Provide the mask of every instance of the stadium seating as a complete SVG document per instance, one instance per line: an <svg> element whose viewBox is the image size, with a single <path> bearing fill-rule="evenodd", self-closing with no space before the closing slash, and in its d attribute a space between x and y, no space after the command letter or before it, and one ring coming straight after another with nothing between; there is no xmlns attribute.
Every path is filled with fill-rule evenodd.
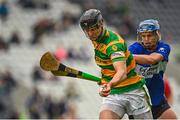
<svg viewBox="0 0 180 120"><path fill-rule="evenodd" d="M12 32L16 30L19 31L20 35L22 38L22 43L19 45L11 45L9 51L5 53L0 50L0 71L9 68L11 69L14 76L18 81L20 88L15 93L14 98L15 105L19 111L26 111L24 104L28 95L32 92L33 87L36 86L40 89L42 94L45 96L51 95L54 99L58 99L64 95L63 91L69 83L68 81L73 81L77 89L80 94L80 98L76 101L77 106L77 113L80 118L98 118L99 109L101 101L101 99L98 94L98 85L92 82L69 78L62 77L58 82L54 83L46 80L46 81L37 84L33 83L32 76L31 76L34 66L39 65L39 61L41 56L44 52L49 51L53 52L60 46L66 49L73 48L77 51L81 46L86 47L89 52L89 54L92 59L88 62L76 61L61 61L68 65L76 68L99 76L99 68L95 64L93 60L93 50L89 40L85 36L78 26L78 24L70 26L67 31L59 32L55 32L49 35L46 34L42 36L42 43L35 45L30 45L30 40L32 37L32 26L39 20L44 17L54 19L52 20L57 21L64 11L68 11L73 14L78 15L82 12L80 5L76 4L72 4L65 0L53 0L50 2L51 6L50 10L45 11L41 10L25 10L17 6L16 1L12 0L7 0L9 4L10 8L10 15L8 19L5 23L0 22L0 33L5 39L7 41ZM130 15L133 19L134 26L136 26L141 20L149 18L157 18L162 26L163 39L170 38L173 40L169 42L178 42L179 35L180 22L179 12L180 3L178 0L174 0L172 3L167 0L163 1L163 3L153 0L152 1L148 0L135 0L137 1L127 0L130 10ZM73 9L66 9L71 8ZM179 104L178 102L175 103Z"/></svg>

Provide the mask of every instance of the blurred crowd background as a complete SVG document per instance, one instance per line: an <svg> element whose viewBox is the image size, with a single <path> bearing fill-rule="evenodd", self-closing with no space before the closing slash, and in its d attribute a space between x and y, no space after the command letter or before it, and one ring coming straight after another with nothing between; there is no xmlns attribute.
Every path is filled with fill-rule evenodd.
<svg viewBox="0 0 180 120"><path fill-rule="evenodd" d="M39 66L39 62L41 55L47 51L53 52L57 59L58 59L64 64L95 75L100 76L99 69L96 65L93 58L93 51L91 43L84 35L79 26L78 21L83 11L92 8L100 9L104 17L106 25L117 32L130 44L136 40L136 29L139 22L145 19L153 18L159 20L161 26L162 38L171 45L172 49L169 62L166 73L166 77L170 83L173 95L173 100L172 107L175 111L178 117L180 117L180 75L178 71L180 70L180 39L179 41L180 35L180 18L179 14L180 0L174 0L172 1L166 0L85 0L0 0L0 118L22 118L37 119L41 118L72 119L98 118L98 116L101 99L98 94L98 84L89 81L85 81L73 78L61 77L56 77L49 73L41 70Z"/></svg>

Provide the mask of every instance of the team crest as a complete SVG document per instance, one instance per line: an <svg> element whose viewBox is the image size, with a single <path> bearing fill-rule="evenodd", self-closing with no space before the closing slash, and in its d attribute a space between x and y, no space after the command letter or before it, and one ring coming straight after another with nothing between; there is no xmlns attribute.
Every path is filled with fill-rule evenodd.
<svg viewBox="0 0 180 120"><path fill-rule="evenodd" d="M160 48L159 51L164 52L166 50L164 48Z"/></svg>
<svg viewBox="0 0 180 120"><path fill-rule="evenodd" d="M99 43L98 50L103 51L106 49L106 45L101 43L100 45Z"/></svg>
<svg viewBox="0 0 180 120"><path fill-rule="evenodd" d="M113 51L115 51L119 48L115 45L113 45L112 48Z"/></svg>

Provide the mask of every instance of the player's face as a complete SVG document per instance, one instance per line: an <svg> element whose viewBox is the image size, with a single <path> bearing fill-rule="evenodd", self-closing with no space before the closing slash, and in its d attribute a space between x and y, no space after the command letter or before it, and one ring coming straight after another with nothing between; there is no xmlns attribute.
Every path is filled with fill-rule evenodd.
<svg viewBox="0 0 180 120"><path fill-rule="evenodd" d="M153 32L144 32L140 33L140 34L142 41L143 44L146 49L151 50L155 50L156 48L157 43L158 39L157 41L157 35Z"/></svg>
<svg viewBox="0 0 180 120"><path fill-rule="evenodd" d="M89 39L95 41L93 40L98 40L96 39L100 36L102 29L102 27L100 26L95 26L95 27L87 29L84 30L85 34L87 35Z"/></svg>

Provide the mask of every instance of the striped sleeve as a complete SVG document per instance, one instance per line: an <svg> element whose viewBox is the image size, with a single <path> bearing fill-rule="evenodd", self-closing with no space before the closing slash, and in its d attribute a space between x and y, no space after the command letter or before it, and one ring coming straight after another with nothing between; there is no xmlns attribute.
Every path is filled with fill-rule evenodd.
<svg viewBox="0 0 180 120"><path fill-rule="evenodd" d="M114 62L118 61L122 61L126 60L125 53L125 46L123 44L119 43L114 43L116 44L113 44L109 46L108 47L106 50L107 55L109 56L113 63Z"/></svg>

